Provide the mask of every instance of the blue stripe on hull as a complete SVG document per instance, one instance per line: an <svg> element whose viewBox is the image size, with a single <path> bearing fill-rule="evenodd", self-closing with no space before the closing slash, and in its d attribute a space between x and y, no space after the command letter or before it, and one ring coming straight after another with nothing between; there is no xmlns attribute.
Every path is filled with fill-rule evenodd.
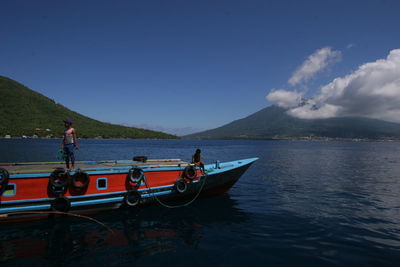
<svg viewBox="0 0 400 267"><path fill-rule="evenodd" d="M50 204L45 204L41 205L34 205L30 206L16 207L4 208L0 209L0 213L2 214L7 213L17 212L30 211L47 210L48 210L52 207L51 206Z"/></svg>

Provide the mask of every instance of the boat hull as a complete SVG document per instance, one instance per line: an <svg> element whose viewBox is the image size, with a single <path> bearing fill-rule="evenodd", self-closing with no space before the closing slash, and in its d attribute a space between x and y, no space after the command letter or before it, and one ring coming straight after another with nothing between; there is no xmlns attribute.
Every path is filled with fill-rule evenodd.
<svg viewBox="0 0 400 267"><path fill-rule="evenodd" d="M149 165L117 167L100 169L86 168L79 170L86 173L90 182L84 190L76 190L69 184L62 194L51 194L49 178L53 173L45 172L11 173L7 186L14 186L14 192L3 194L0 198L0 222L41 218L63 214L87 214L111 209L126 208L136 208L155 203L168 207L179 207L188 205L198 198L226 193L239 179L257 158L221 163L205 165L205 173L195 166L191 167L195 174L189 180L186 173L188 166L180 163L175 166L170 165L164 166ZM143 171L143 179L135 184L131 184L130 173L133 168ZM178 182L184 183L181 189ZM72 171L71 177L77 174ZM62 205L68 205L67 209Z"/></svg>

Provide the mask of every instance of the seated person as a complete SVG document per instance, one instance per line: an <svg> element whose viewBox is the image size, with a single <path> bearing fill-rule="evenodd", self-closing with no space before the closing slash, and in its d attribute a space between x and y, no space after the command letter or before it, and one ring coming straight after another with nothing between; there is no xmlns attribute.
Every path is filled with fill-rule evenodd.
<svg viewBox="0 0 400 267"><path fill-rule="evenodd" d="M195 153L192 157L192 163L196 164L195 165L200 167L203 173L204 173L204 165L203 158L201 156L201 150L199 149L197 149Z"/></svg>

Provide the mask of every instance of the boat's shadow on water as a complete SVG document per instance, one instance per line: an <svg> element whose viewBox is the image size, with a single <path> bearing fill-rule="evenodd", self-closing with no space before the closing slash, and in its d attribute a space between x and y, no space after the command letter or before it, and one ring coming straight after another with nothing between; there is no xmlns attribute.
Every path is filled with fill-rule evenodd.
<svg viewBox="0 0 400 267"><path fill-rule="evenodd" d="M204 227L216 224L243 222L248 219L248 215L237 207L237 202L227 195L198 200L190 206L182 208L170 209L156 205L139 208L131 208L99 213L89 216L100 223L87 219L67 216L51 220L17 224L6 224L0 225L0 263L13 265L24 264L37 265L70 264L75 263L86 265L110 262L117 264L131 263L146 257L165 252L174 252L186 249L196 249L201 242L204 235Z"/></svg>

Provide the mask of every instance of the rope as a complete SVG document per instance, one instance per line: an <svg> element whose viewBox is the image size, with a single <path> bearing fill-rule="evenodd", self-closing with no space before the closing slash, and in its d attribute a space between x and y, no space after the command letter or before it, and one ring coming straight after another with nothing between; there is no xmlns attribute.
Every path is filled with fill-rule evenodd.
<svg viewBox="0 0 400 267"><path fill-rule="evenodd" d="M161 205L167 208L179 208L183 207L188 206L194 202L197 199L201 192L205 184L206 180L206 179L208 176L208 174L205 175L199 190L194 198L188 202L184 204L178 205L169 205L164 203L154 194L149 186L148 187L147 181L144 177L144 180L145 184L150 193L152 193L153 198ZM200 177L199 178L200 180Z"/></svg>
<svg viewBox="0 0 400 267"><path fill-rule="evenodd" d="M56 157L58 160L63 160L63 162L66 158L66 155L63 149L59 149L57 152Z"/></svg>
<svg viewBox="0 0 400 267"><path fill-rule="evenodd" d="M104 227L113 234L114 234L114 232L110 227L99 221L95 219L88 216L81 215L77 214L64 212L58 211L28 211L24 212L16 212L1 214L0 217L7 217L11 215L15 215L32 214L50 214L67 215L69 216L83 218L89 220L98 224Z"/></svg>

